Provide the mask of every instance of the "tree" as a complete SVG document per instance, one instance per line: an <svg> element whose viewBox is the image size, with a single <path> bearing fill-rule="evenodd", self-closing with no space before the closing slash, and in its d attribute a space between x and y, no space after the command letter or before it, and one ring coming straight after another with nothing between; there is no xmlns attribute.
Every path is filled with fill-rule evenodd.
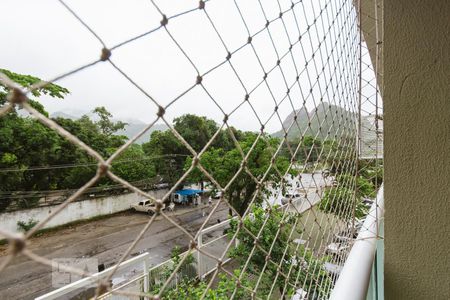
<svg viewBox="0 0 450 300"><path fill-rule="evenodd" d="M317 162L319 156L322 143L319 139L309 135L306 135L301 138L294 138L287 141L284 146L282 151L285 156L289 157L297 151L295 158L295 160L301 163L310 163ZM291 149L292 153L290 153L288 147Z"/></svg>
<svg viewBox="0 0 450 300"><path fill-rule="evenodd" d="M309 287L321 283L316 290L310 292L310 299L318 299L327 298L332 281L332 276L323 268L327 258L321 259L316 258L312 252L291 242L289 238L292 230L297 231L295 220L296 216L289 213L283 217L283 213L277 206L270 210L265 210L260 206L256 205L251 208L251 213L244 217L243 224L247 230L240 230L237 234L238 246L231 250L230 257L242 266L250 257L246 272L237 268L233 272L235 277L241 278L239 286L236 279L222 273L218 275L218 281L206 292L207 282L199 281L187 276L183 276L185 267L193 262L193 258L186 259L175 274L178 283L175 288L167 289L160 295L161 299L185 299L198 300L205 293L204 299L215 300L225 300L230 298L233 293L236 299L255 299L249 290L256 290L256 298L266 298L277 295L271 294L273 285L278 288L279 296L283 293L285 299L293 295L294 291L292 285ZM163 281L167 279L181 262L180 249L175 247L172 257L174 264L163 272ZM234 236L240 227L238 220L232 219L228 233L229 237ZM255 241L253 236L257 236L262 228L261 237L258 241L258 247L253 251ZM271 262L266 263L266 254L261 248L267 252L271 249L270 258ZM154 287L152 294L159 294L161 285ZM277 276L279 270L287 275L290 269L290 277ZM263 276L257 287L258 278L262 272Z"/></svg>
<svg viewBox="0 0 450 300"><path fill-rule="evenodd" d="M162 272L160 279L165 282L177 268L180 265L175 275L177 282L176 287L164 290L160 296L161 299L177 299L182 300L187 299L194 300L201 299L201 297L206 290L207 285L204 281L200 282L191 276L188 275L196 272L194 268L195 258L190 254L182 263L181 248L176 246L172 249L171 258L173 263L169 267L165 267ZM229 299L236 285L235 279L232 278L224 274L219 274L219 280L215 288L208 290L204 299L211 300L224 300ZM237 288L237 292L235 296L239 299L250 299L250 293L243 287L250 287L249 281L244 279L241 283L241 286ZM152 291L153 295L160 293L162 285L156 285ZM235 270L234 275L239 278L239 271Z"/></svg>
<svg viewBox="0 0 450 300"><path fill-rule="evenodd" d="M339 185L339 186L348 188L349 189L356 189L356 196L359 198L366 197L373 198L376 193L374 184L370 181L362 176L355 176L351 174L345 173L337 176L336 179Z"/></svg>
<svg viewBox="0 0 450 300"><path fill-rule="evenodd" d="M244 153L248 153L255 141L256 143L251 152L247 160L246 166L252 175L248 174L245 170L239 171L243 159L239 150L236 147L228 151L222 148L212 148L204 153L200 160L201 165L205 168L222 187L226 186L236 173L238 175L226 191L226 198L241 215L244 212L255 195L257 188L257 183L254 179L260 180L268 169L269 171L264 182L268 183L261 187L262 193L266 192L269 184L276 185L281 179L277 170L284 175L289 165L288 157L282 156L275 157L274 163L275 167L268 168L271 164L273 154L280 141L276 138L265 136L256 141L257 134L250 132L246 132L241 135L239 143ZM198 168L194 170L189 178L198 181L202 179L208 180ZM257 196L256 202L261 202L263 196L260 192ZM192 160L188 159L185 166L185 171L191 164ZM296 171L291 170L292 174Z"/></svg>
<svg viewBox="0 0 450 300"><path fill-rule="evenodd" d="M14 199L20 207L30 207L37 203L40 198L41 191L78 188L95 175L97 161L88 155L84 150L57 134L57 132L40 123L36 118L18 112L20 105L16 105L10 112L0 118L0 170L0 211L6 209ZM94 122L87 115L75 120L55 117L54 121L106 158L126 142L126 137L114 134L125 127L125 123L112 121L112 114L103 107L99 107L94 110L100 120ZM133 181L156 176L152 161L143 151L139 145L133 145L124 151L117 160L113 162L113 169L120 176L129 181ZM32 91L32 97L38 97L45 94L55 98L62 98L70 91L55 84L48 84L41 88ZM11 79L26 87L39 82L39 78L27 75L22 75L5 70L0 70ZM0 105L5 104L7 95L11 90L0 80ZM40 103L35 100L27 99L28 103L41 113L48 117L48 114ZM103 177L96 185L109 185L112 181ZM128 160L127 164L118 164L120 159Z"/></svg>
<svg viewBox="0 0 450 300"><path fill-rule="evenodd" d="M196 152L200 152L207 143L218 129L217 125L214 121L202 116L198 116L190 114L186 114L173 120L174 128L190 145Z"/></svg>
<svg viewBox="0 0 450 300"><path fill-rule="evenodd" d="M69 93L69 90L65 88L58 85L51 83L49 83L44 86L40 88L32 90L32 96L38 97L43 94L48 95L53 98L58 98L62 99L65 95ZM19 84L24 87L29 87L34 84L41 82L42 80L36 77L29 75L24 75L20 74L4 69L0 69L0 72L4 74L11 80ZM0 87L4 90L0 94L1 104L5 103L6 98L4 98L5 94L9 92L9 88L4 84L0 80Z"/></svg>
<svg viewBox="0 0 450 300"><path fill-rule="evenodd" d="M348 173L344 173L336 176L337 186L326 190L322 199L319 205L319 209L327 213L332 213L343 219L348 219L353 217L353 209L355 209L355 218L363 218L368 212L367 207L362 203L362 198L367 197L372 198L376 196L376 191L374 183L358 173L358 176Z"/></svg>
<svg viewBox="0 0 450 300"><path fill-rule="evenodd" d="M359 160L358 163L358 168L360 176L361 176L372 182L374 186L378 187L382 184L383 180L383 160L379 158L380 159L366 160Z"/></svg>
<svg viewBox="0 0 450 300"><path fill-rule="evenodd" d="M248 230L240 230L237 235L239 242L238 246L232 250L230 256L237 260L241 266L250 258L248 266L248 273L253 274L260 274L264 272L261 283L258 288L258 295L262 298L266 298L273 285L277 286L280 294L291 295L294 291L290 284L297 284L297 286L311 286L315 281L323 283L315 293L324 298L328 295L328 289L331 283L331 276L325 271L324 266L326 259L318 259L308 250L303 247L299 247L289 239L291 231L301 233L295 226L295 214L287 213L283 218L283 211L276 206L269 210L266 210L259 206L253 206L251 210L251 214L247 214L243 221L243 226ZM238 221L233 219L231 222L231 228L228 233L230 237L234 236L239 227ZM288 278L281 276L277 276L278 270L288 275L290 268L293 275ZM259 246L255 248L255 238L260 232L260 237L257 244ZM270 256L268 258L266 253L271 249ZM266 258L270 259L272 262L267 262ZM299 278L297 283L296 281L297 276ZM287 286L288 290L284 291Z"/></svg>
<svg viewBox="0 0 450 300"><path fill-rule="evenodd" d="M207 287L207 285L204 281L198 282L190 281L185 279L179 282L175 288L169 289L162 293L161 299L174 300L197 300L201 299L202 295L206 292L204 299L209 300L229 300L235 288L237 288L235 295L236 299L248 300L252 299L251 294L246 288L251 288L250 284L248 280L243 280L238 288L236 285L235 279L230 277L225 274L218 274L218 282L216 286L206 291ZM233 271L234 276L238 277L240 274L238 270ZM159 293L159 288L152 293L155 294Z"/></svg>
<svg viewBox="0 0 450 300"><path fill-rule="evenodd" d="M269 291L277 272L277 265L280 266L280 270L285 271L289 268L288 262L289 256L285 257L283 256L285 249L288 245L289 230L292 228L294 220L290 214L284 221L282 211L275 209L268 212L261 207L253 206L251 215L247 215L243 220L243 226L253 234L251 235L245 230L240 230L237 236L239 243L237 247L231 251L230 256L238 260L241 266L246 262L255 244L255 240L253 236L257 236L262 229L261 237L258 241L258 245L250 258L249 273L258 274L264 273L263 281L260 290L263 294ZM231 229L228 234L231 238L238 229L238 221L232 219L231 224ZM270 259L277 264L266 263L266 254L261 249L267 251L271 248ZM284 287L281 277L277 284L280 289ZM283 225L283 230L279 227Z"/></svg>
<svg viewBox="0 0 450 300"><path fill-rule="evenodd" d="M186 157L190 154L187 150L173 134L171 131L154 131L151 135L150 141L141 145L146 155L154 159L155 170L158 175L162 177L165 182L173 186L182 175Z"/></svg>
<svg viewBox="0 0 450 300"><path fill-rule="evenodd" d="M50 164L54 157L58 147L57 142L59 138L55 132L40 123L36 119L29 117L24 117L18 114L17 110L20 109L20 105L14 107L10 112L0 118L0 169L14 170L0 172L0 191L9 195L9 191L20 190L30 190L49 189L54 186L50 177L46 174L42 172L27 172L28 166ZM62 87L55 84L48 84L40 88L33 90L31 94L35 97L39 97L43 94L48 95L54 98L62 98L70 92ZM4 74L14 81L25 87L28 87L41 81L38 77L18 74L1 68L0 72ZM4 105L7 100L7 95L11 90L0 80L0 105ZM48 117L48 114L40 103L32 99L28 99L27 102L38 111ZM12 200L11 196L1 198L0 211L6 209Z"/></svg>
<svg viewBox="0 0 450 300"><path fill-rule="evenodd" d="M172 185L176 183L186 169L186 165L193 161L188 157L192 157L192 153L179 140L172 131L153 131L149 142L143 144L143 148L146 154L150 156L157 157L156 164L156 170L159 175L163 177L163 180ZM173 127L183 138L197 153L201 151L218 130L217 124L212 120L202 116L198 116L190 114L187 114L174 119ZM226 151L235 147L230 136L226 130L221 130L214 140L209 149L218 148ZM201 173L197 172L188 179L192 182L199 182L202 186L204 178ZM232 128L233 133L240 138L240 132ZM187 158L190 161L186 162Z"/></svg>
<svg viewBox="0 0 450 300"><path fill-rule="evenodd" d="M346 187L338 186L326 190L318 206L320 210L326 213L331 213L343 219L347 220L353 217L353 209L355 209L355 217L360 218L364 217L367 213L367 208L362 202L360 197L357 197L353 191Z"/></svg>
<svg viewBox="0 0 450 300"><path fill-rule="evenodd" d="M344 173L349 172L349 169L352 168L352 163L357 161L355 139L351 137L347 137L343 136L340 140L327 140L323 142L324 153L328 167L332 174Z"/></svg>
<svg viewBox="0 0 450 300"><path fill-rule="evenodd" d="M115 132L123 128L110 120L112 116L105 108L97 108L93 111L99 111L103 117L103 121L95 122L85 115L78 119L74 120L59 117L54 119L58 124L96 151L103 157L109 157L114 151L125 143L127 137L120 135L114 135ZM49 170L50 173L55 180L57 185L57 189L77 188L84 184L86 180L94 176L97 168L96 164L96 160L91 157L82 149L63 138L59 138L58 147L55 158L52 162L51 165L72 164L79 165L73 168ZM107 185L110 181L103 177L98 183L98 185ZM124 177L124 179L129 180L129 178Z"/></svg>
<svg viewBox="0 0 450 300"><path fill-rule="evenodd" d="M103 107L97 107L92 111L99 117L99 121L94 122L104 135L109 136L120 130L123 130L127 124L123 122L119 121L115 122L111 121L112 115L110 112L106 110L106 108L102 106Z"/></svg>
<svg viewBox="0 0 450 300"><path fill-rule="evenodd" d="M126 178L126 180L131 181L145 180L146 179L154 178L156 175L155 167L150 157L146 156L140 144L132 144L120 154L112 164L112 172L118 176L122 178Z"/></svg>

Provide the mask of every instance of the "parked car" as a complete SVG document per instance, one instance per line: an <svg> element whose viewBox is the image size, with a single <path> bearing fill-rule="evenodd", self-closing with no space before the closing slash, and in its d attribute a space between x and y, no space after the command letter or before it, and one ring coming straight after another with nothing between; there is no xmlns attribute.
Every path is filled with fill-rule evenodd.
<svg viewBox="0 0 450 300"><path fill-rule="evenodd" d="M334 235L333 242L340 243L349 243L352 239L352 237L348 236L351 233L349 232L342 232L338 234L336 234Z"/></svg>
<svg viewBox="0 0 450 300"><path fill-rule="evenodd" d="M290 199L294 202L301 199L301 195L298 193L289 193L285 195L281 200L282 205L284 205L288 204Z"/></svg>
<svg viewBox="0 0 450 300"><path fill-rule="evenodd" d="M371 207L374 202L374 200L367 198L363 198L362 202L367 208L371 208Z"/></svg>
<svg viewBox="0 0 450 300"><path fill-rule="evenodd" d="M324 269L330 274L335 276L339 276L341 271L343 267L343 266L336 264L328 262L325 262L324 265Z"/></svg>
<svg viewBox="0 0 450 300"><path fill-rule="evenodd" d="M330 255L339 256L340 256L347 252L350 248L350 247L349 243L345 243L331 242L327 247L325 253Z"/></svg>
<svg viewBox="0 0 450 300"><path fill-rule="evenodd" d="M222 194L222 193L221 191L217 191L213 193L212 196L213 199L217 199L221 198Z"/></svg>
<svg viewBox="0 0 450 300"><path fill-rule="evenodd" d="M162 189L170 187L169 186L169 184L167 183L159 183L154 186L158 189Z"/></svg>
<svg viewBox="0 0 450 300"><path fill-rule="evenodd" d="M298 289L297 289L295 293L291 298L291 300L304 300L308 299L308 293L301 288L300 288Z"/></svg>
<svg viewBox="0 0 450 300"><path fill-rule="evenodd" d="M155 203L150 201L151 200L143 200L135 204L134 204L130 207L133 207L131 208L138 212L143 212L147 213L152 214L155 212L155 207L156 207ZM163 210L165 209L165 205L163 202L163 206L162 208Z"/></svg>
<svg viewBox="0 0 450 300"><path fill-rule="evenodd" d="M353 223L354 225L354 231L356 235L358 234L362 227L365 219L356 219L354 223L352 222L348 224L348 228L349 230L353 230Z"/></svg>
<svg viewBox="0 0 450 300"><path fill-rule="evenodd" d="M348 231L344 231L342 232L334 235L333 240L333 242L328 245L325 252L328 254L332 255L339 256L343 254L349 250L351 246L351 241L354 239L350 236L347 236L351 233Z"/></svg>

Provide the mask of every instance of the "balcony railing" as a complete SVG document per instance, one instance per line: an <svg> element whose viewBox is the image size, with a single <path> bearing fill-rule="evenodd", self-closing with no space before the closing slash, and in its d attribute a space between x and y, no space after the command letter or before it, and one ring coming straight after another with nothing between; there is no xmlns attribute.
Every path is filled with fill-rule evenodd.
<svg viewBox="0 0 450 300"><path fill-rule="evenodd" d="M379 265L376 258L382 256L382 247L383 241L380 235L384 211L384 205L383 186L381 186L376 199L371 208L356 239L333 290L330 299L335 300L359 300L367 298L370 299L382 299L382 294L378 296L379 283L377 274L383 271L378 269L382 264ZM371 290L367 291L370 283Z"/></svg>

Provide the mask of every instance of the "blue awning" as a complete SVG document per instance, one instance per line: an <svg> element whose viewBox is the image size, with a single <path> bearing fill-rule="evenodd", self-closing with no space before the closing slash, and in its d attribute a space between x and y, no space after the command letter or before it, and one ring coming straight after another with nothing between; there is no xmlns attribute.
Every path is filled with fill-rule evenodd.
<svg viewBox="0 0 450 300"><path fill-rule="evenodd" d="M194 195L196 194L200 194L204 192L205 191L193 189L182 189L184 190L179 190L175 191L175 194L186 196Z"/></svg>

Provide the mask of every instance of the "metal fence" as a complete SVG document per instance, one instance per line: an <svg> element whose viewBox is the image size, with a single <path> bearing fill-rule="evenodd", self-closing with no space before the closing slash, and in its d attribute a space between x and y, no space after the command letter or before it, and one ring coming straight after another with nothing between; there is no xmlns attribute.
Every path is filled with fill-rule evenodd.
<svg viewBox="0 0 450 300"><path fill-rule="evenodd" d="M96 297L106 293L130 298L143 297L161 299L175 287L179 274L190 254L201 258L198 269L204 284L191 283L193 287L204 287L196 297L203 299L216 289L221 275L235 283L227 298L327 298L354 241L356 229L364 212L359 181L363 169L375 178L381 165L379 153L381 108L375 76L363 77L373 69L373 62L364 55L365 43L358 27L361 15L353 0L293 1L227 1L224 7L214 0L197 2L186 9L176 9L161 1L150 1L149 6L159 14L159 24L145 32L115 44L106 43L100 34L67 1L58 1L98 42L99 58L42 82L28 86L22 86L0 73L0 79L8 94L8 102L0 108L0 118L20 106L40 122L83 150L98 162L97 173L26 234L5 231L0 227L0 234L9 240L9 253L0 266L0 274L8 271L8 264L19 255L48 266L54 266L52 258L40 255L26 248L33 234L105 176L134 192L155 202L155 213L113 267L101 278L96 278ZM107 64L141 93L154 107L148 112L156 115L153 122L108 157L103 157L80 139L28 104L28 95L50 84L72 76L84 76L82 71L100 64ZM160 121L164 122L177 140L190 152L192 163L163 198L155 199L143 190L115 175L110 169L112 162L139 137ZM157 291L145 291L140 288L112 288L109 283L122 262L126 261L141 238L154 223L159 214L190 239L187 252L161 281ZM183 73L168 71L176 82L192 82L168 100L153 96L152 88L141 83L115 60L116 52L125 47L139 47L138 41L151 38L162 34L168 43L160 46L177 52L177 57L189 65L194 76L188 80ZM203 224L195 234L191 234L176 220L162 209L163 204L192 172L198 172L222 194L219 201L213 206ZM202 93L202 99L215 107L221 117L219 128L199 151L172 126L169 116L177 103L187 99L196 105L188 95L194 92ZM233 176L224 184L214 171L204 165L203 158L221 133L227 133L238 153L238 165ZM233 216L231 232L209 244L202 244L199 238L218 207L224 204L228 206ZM207 28L218 43L213 53L214 62L201 60L202 54L185 46L185 40L203 41L197 34ZM236 117L245 118L259 129L249 147L245 148L233 128ZM213 91L216 84L225 86L241 98L231 108L227 96ZM249 195L230 193L232 186L243 179L254 188ZM257 176L252 166L261 158L254 155L261 147L270 155ZM232 271L224 265L237 243L241 255L232 259L237 262ZM244 209L238 209L230 197L246 197L250 200ZM375 139L368 138L376 147L365 148L362 134L374 131ZM268 129L274 122L281 128L275 140ZM90 277L85 271L63 266L66 271ZM373 161L360 166L363 149L370 149L365 161ZM229 32L226 26L237 25L241 30ZM226 74L219 83L215 75L226 70ZM288 157L283 167L278 163L282 154ZM190 21L199 19L203 22L192 27ZM180 31L183 24L193 31ZM366 84L376 88L373 94ZM312 139L312 145L307 146L308 137ZM373 109L370 116L363 111ZM240 35L235 41L230 38L234 35ZM380 184L374 180L375 189Z"/></svg>

